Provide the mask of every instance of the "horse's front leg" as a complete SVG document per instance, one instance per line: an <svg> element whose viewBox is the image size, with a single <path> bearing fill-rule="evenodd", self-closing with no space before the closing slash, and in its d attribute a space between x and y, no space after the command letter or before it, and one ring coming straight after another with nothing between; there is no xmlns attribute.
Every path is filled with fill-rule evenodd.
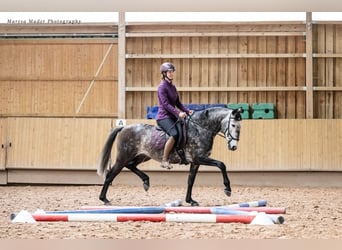
<svg viewBox="0 0 342 250"><path fill-rule="evenodd" d="M231 196L231 190L230 181L228 177L226 167L224 163L220 161L212 159L208 157L209 158L202 157L200 157L196 159L196 163L200 164L201 165L213 166L218 167L221 171L223 179L223 183L225 187L224 191L227 196Z"/></svg>
<svg viewBox="0 0 342 250"><path fill-rule="evenodd" d="M200 166L193 163L191 163L190 170L188 178L188 183L186 197L186 202L191 204L191 206L199 206L199 203L196 201L192 199L192 190L199 167Z"/></svg>

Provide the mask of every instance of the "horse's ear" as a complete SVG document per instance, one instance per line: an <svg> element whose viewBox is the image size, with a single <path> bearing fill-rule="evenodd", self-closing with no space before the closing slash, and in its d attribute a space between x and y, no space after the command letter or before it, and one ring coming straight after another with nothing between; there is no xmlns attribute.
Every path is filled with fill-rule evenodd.
<svg viewBox="0 0 342 250"><path fill-rule="evenodd" d="M206 108L206 110L204 110L203 115L204 117L202 118L207 118L209 114L209 112Z"/></svg>
<svg viewBox="0 0 342 250"><path fill-rule="evenodd" d="M240 108L234 109L232 111L232 115L234 115L235 116L238 112L240 114L244 112L244 109L242 107L238 107Z"/></svg>
<svg viewBox="0 0 342 250"><path fill-rule="evenodd" d="M244 111L242 107L238 107L240 108L235 109L232 111L232 115L234 116L236 120L241 120L242 116L241 118L241 113L245 112Z"/></svg>

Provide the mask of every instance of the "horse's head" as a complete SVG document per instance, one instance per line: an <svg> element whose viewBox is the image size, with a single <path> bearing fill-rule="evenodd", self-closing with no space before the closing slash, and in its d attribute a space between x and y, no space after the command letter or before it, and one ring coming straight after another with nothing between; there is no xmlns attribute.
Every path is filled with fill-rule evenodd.
<svg viewBox="0 0 342 250"><path fill-rule="evenodd" d="M237 109L231 110L231 111L228 115L222 122L222 124L223 132L227 141L227 145L229 150L235 151L237 148L238 143L240 134L241 125L241 121L242 119L241 114L243 111L242 107Z"/></svg>

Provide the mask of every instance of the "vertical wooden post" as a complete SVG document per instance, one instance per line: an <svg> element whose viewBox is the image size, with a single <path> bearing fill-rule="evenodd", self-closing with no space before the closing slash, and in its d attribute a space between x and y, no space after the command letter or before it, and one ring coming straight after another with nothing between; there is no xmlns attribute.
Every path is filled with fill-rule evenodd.
<svg viewBox="0 0 342 250"><path fill-rule="evenodd" d="M126 76L126 31L125 16L125 12L119 12L118 38L118 64L119 68L118 73L118 114L119 118L126 118L126 90L125 92L126 82L125 80Z"/></svg>
<svg viewBox="0 0 342 250"><path fill-rule="evenodd" d="M312 42L313 44L312 33L312 13L307 11L306 16L306 118L308 119L312 119L313 117L313 52L312 54L313 47Z"/></svg>

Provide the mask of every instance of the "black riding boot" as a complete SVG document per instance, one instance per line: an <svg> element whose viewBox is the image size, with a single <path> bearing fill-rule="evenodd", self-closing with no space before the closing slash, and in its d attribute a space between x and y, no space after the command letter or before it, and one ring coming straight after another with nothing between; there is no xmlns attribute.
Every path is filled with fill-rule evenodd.
<svg viewBox="0 0 342 250"><path fill-rule="evenodd" d="M180 165L181 164L183 164L188 165L189 163L186 158L185 155L185 153L183 149L176 149L176 151L178 155L181 159Z"/></svg>

